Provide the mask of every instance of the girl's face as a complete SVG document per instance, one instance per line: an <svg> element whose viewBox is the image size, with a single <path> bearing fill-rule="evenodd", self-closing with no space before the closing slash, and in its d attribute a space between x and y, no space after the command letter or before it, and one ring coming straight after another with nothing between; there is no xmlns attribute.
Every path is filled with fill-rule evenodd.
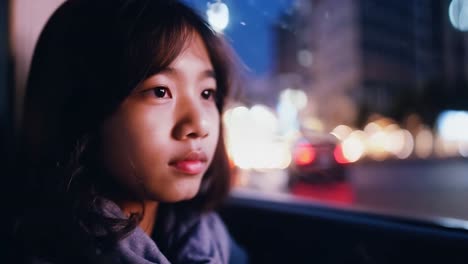
<svg viewBox="0 0 468 264"><path fill-rule="evenodd" d="M119 108L104 124L102 131L102 150L104 165L123 186L128 187L129 192L143 198L163 202L174 202L192 198L197 194L203 176L211 162L218 142L220 126L220 116L215 103L216 82L213 69L203 40L195 33L181 53L165 70L148 78L126 98Z"/></svg>

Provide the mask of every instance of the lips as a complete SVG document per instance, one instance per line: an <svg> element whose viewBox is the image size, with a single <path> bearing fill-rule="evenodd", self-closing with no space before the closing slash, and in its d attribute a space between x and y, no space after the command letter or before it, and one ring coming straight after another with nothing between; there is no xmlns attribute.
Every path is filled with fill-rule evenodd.
<svg viewBox="0 0 468 264"><path fill-rule="evenodd" d="M169 165L176 169L176 170L185 174L194 175L199 174L203 172L207 165L207 158L206 154L202 151L190 151L190 152L175 158L169 162Z"/></svg>

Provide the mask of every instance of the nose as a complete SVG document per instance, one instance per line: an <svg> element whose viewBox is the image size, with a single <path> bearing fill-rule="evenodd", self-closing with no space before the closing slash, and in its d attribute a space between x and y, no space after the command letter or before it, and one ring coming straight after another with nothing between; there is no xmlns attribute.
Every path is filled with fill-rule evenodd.
<svg viewBox="0 0 468 264"><path fill-rule="evenodd" d="M173 135L175 139L182 140L204 138L209 135L209 126L207 118L202 106L194 102L189 101L185 101L177 106L178 108L177 112L179 113L177 119L176 124L173 131Z"/></svg>

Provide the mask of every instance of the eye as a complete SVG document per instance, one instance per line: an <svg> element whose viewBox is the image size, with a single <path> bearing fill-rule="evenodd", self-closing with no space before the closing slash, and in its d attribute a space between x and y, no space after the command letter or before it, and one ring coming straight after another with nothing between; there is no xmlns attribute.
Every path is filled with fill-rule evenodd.
<svg viewBox="0 0 468 264"><path fill-rule="evenodd" d="M202 98L208 100L213 100L215 99L216 91L217 90L211 89L205 89L207 90L203 90L201 94Z"/></svg>
<svg viewBox="0 0 468 264"><path fill-rule="evenodd" d="M172 96L169 89L166 87L158 87L151 89L151 93L157 98L172 98Z"/></svg>

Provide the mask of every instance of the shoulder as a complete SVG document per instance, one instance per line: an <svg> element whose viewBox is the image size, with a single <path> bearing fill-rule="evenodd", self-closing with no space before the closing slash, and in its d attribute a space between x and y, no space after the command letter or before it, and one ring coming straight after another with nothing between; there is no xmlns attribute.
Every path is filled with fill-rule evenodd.
<svg viewBox="0 0 468 264"><path fill-rule="evenodd" d="M223 239L227 239L229 238L229 234L226 225L218 214L214 212L209 212L211 213L206 213L201 215L200 220L200 224L205 225L206 225L206 227L211 233L212 231L214 236L217 236Z"/></svg>
<svg viewBox="0 0 468 264"><path fill-rule="evenodd" d="M217 213L213 211L201 213L188 210L176 210L171 212L167 212L162 230L160 230L157 244L167 253L168 257L172 262L179 263L235 263L230 261L232 255L233 249L238 249L237 245L231 237L222 219Z"/></svg>
<svg viewBox="0 0 468 264"><path fill-rule="evenodd" d="M224 223L218 214L214 212L206 212L208 213L196 214L192 214L181 221L173 234L177 234L181 239L189 241L197 241L197 243L193 243L193 245L210 245L218 247L218 249L224 252L228 251L230 240L230 235Z"/></svg>
<svg viewBox="0 0 468 264"><path fill-rule="evenodd" d="M219 252L224 253L223 257L227 262L224 263L248 263L248 257L245 250L239 245L231 235L229 231L221 217L215 212L210 212L201 215L197 222L197 223L203 232L199 234L201 239L209 239L214 242L219 251Z"/></svg>
<svg viewBox="0 0 468 264"><path fill-rule="evenodd" d="M213 236L220 236L220 239L225 240L227 244L229 254L228 259L228 263L244 264L248 263L248 257L245 250L240 246L230 234L228 229L221 218L217 213L213 212L207 214L203 216L204 220L211 228L211 230L216 234Z"/></svg>

